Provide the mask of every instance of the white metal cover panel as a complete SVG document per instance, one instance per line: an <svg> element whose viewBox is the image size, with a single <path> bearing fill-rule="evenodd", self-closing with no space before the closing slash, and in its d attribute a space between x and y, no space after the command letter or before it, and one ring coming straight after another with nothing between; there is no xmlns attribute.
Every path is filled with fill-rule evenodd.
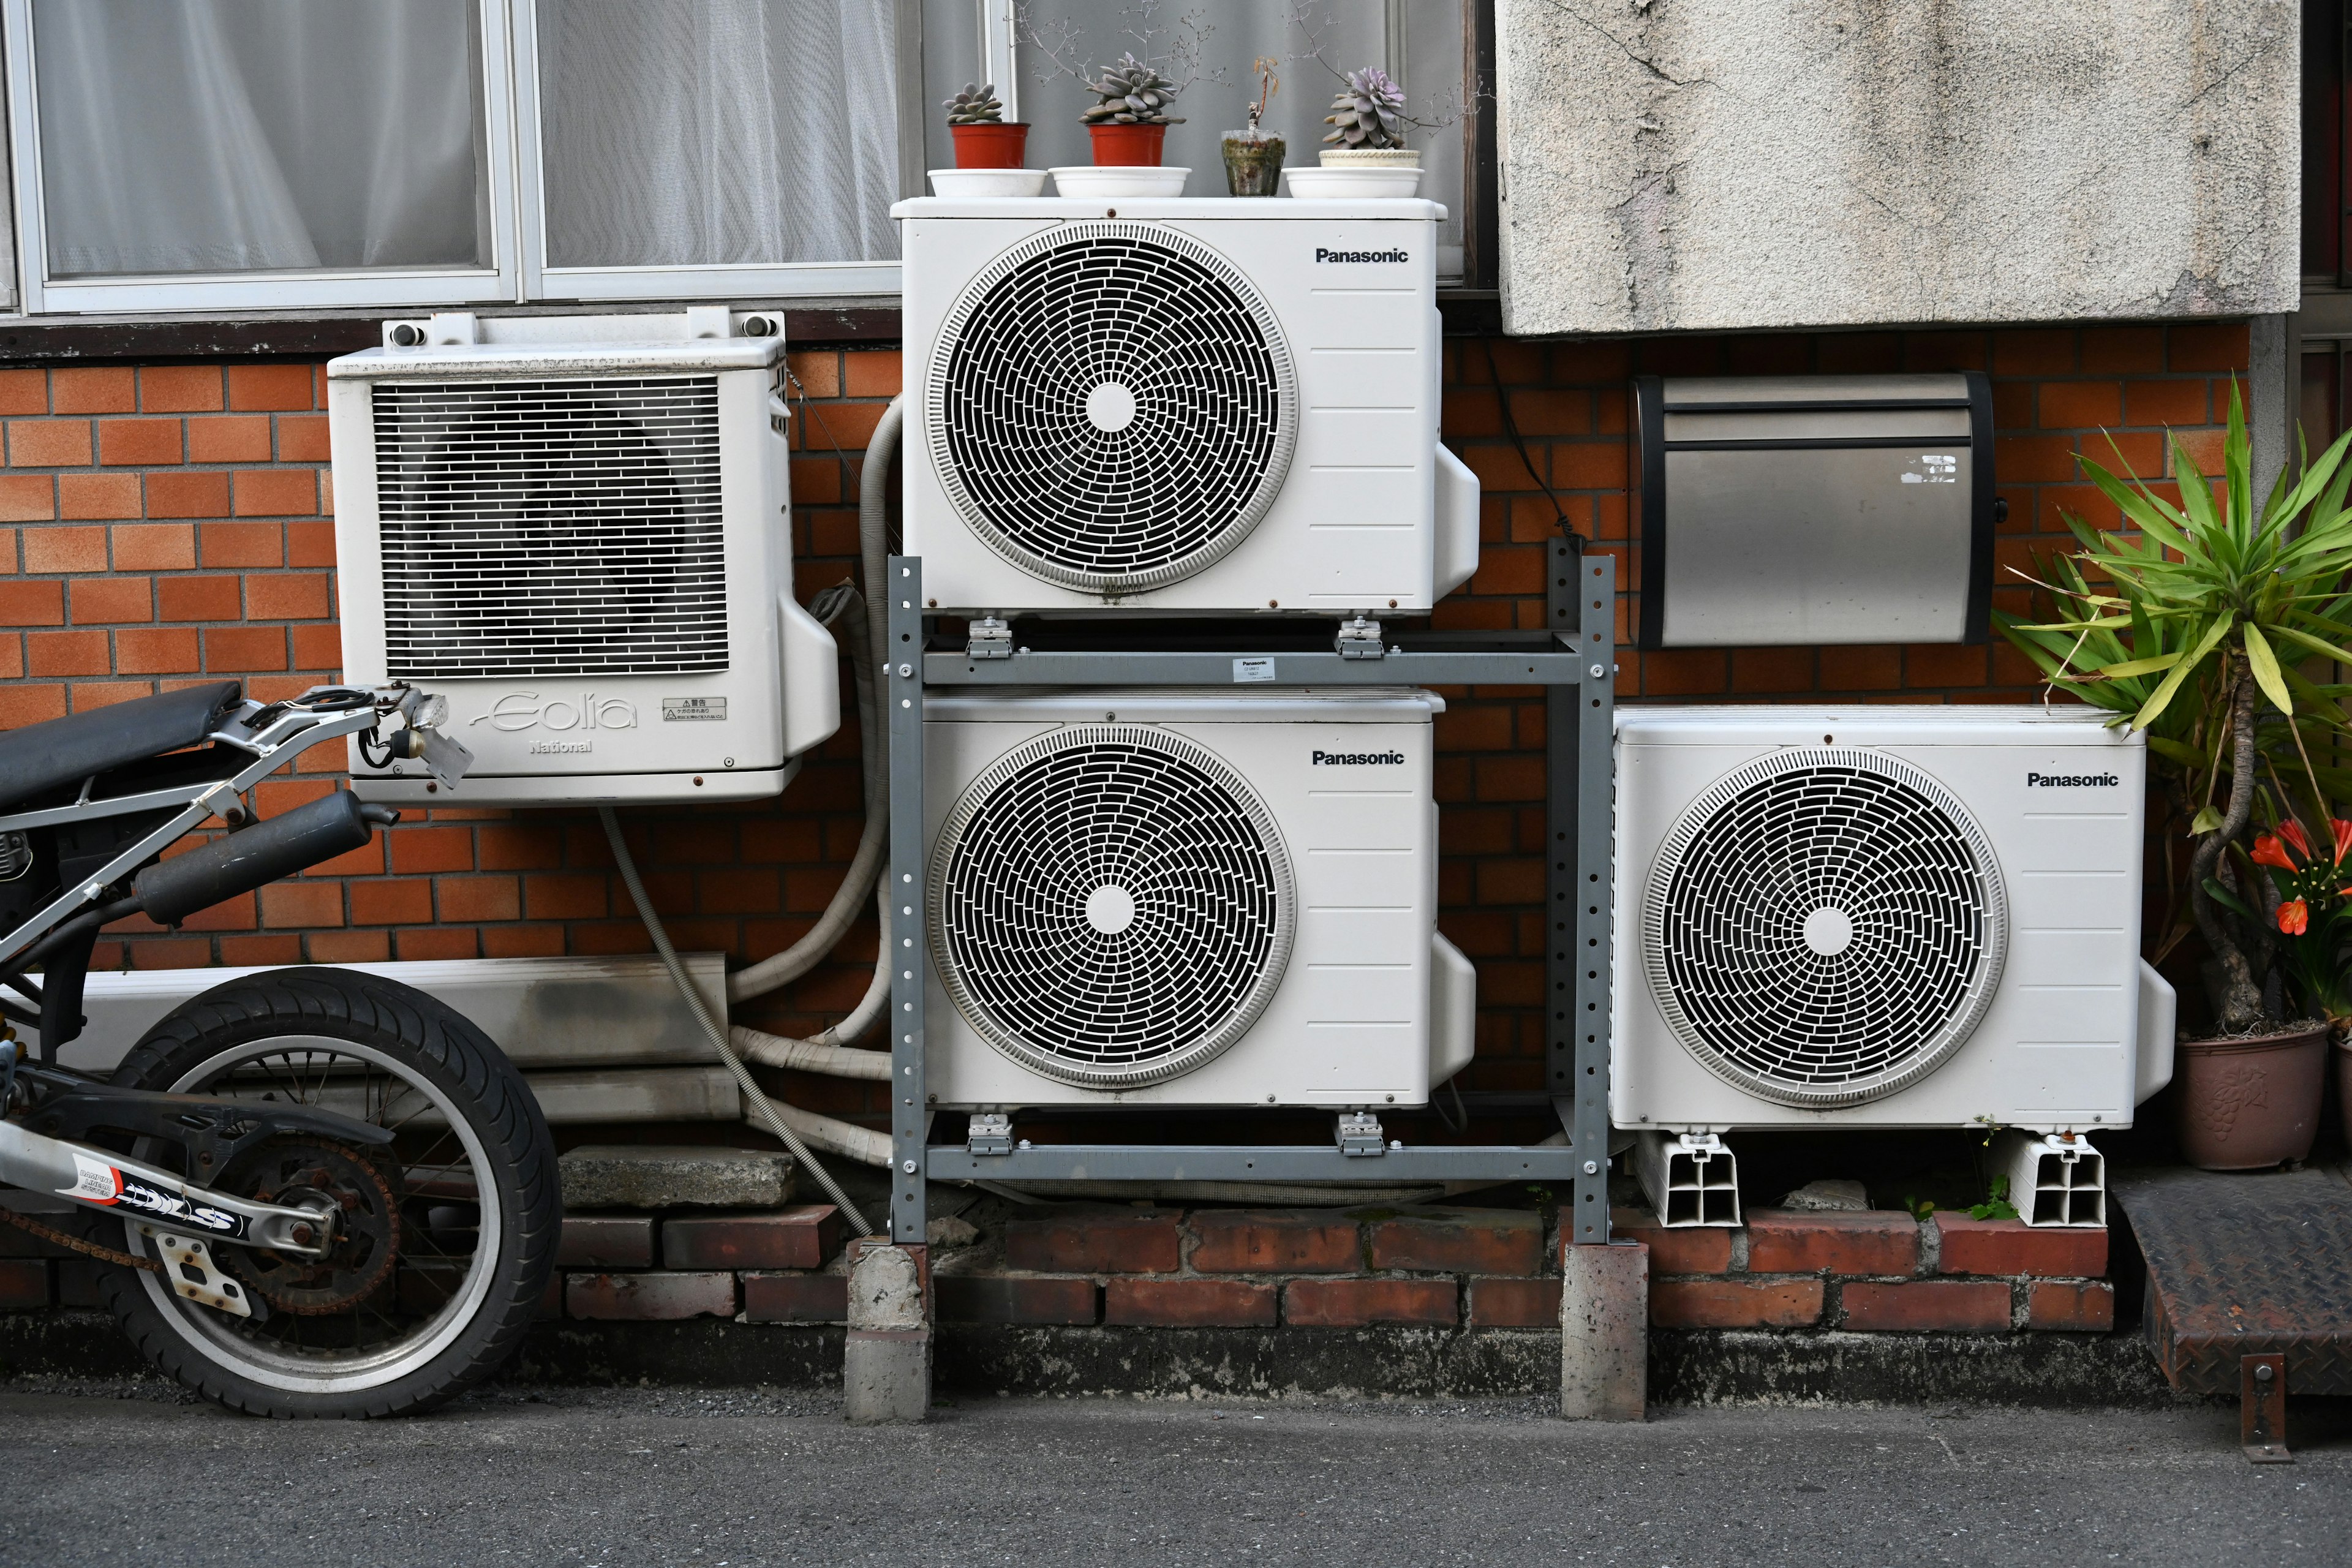
<svg viewBox="0 0 2352 1568"><path fill-rule="evenodd" d="M902 203L906 262L907 424L904 438L908 552L924 557L926 594L944 608L1047 611L1100 609L1107 602L1135 610L1412 611L1431 605L1441 342L1434 300L1436 205L1425 202L1341 203L1183 201L945 203L929 199ZM1281 491L1244 540L1223 557L1174 583L1110 596L1045 580L991 549L957 511L934 462L929 388L940 332L967 287L998 257L1026 239L1068 226L1112 221L1143 232L1157 227L1209 248L1250 282L1280 323L1297 384L1297 439Z"/></svg>
<svg viewBox="0 0 2352 1568"><path fill-rule="evenodd" d="M1788 1126L1962 1127L1983 1116L2006 1125L2053 1131L2130 1125L2134 1106L2145 771L2145 741L2104 728L2104 715L2085 709L2031 707L1619 709L1617 714L1616 988L1611 1116L1620 1127L1700 1131ZM1966 805L1992 845L2009 900L2009 944L2000 986L1975 1033L1934 1073L1884 1099L1827 1110L1790 1107L1744 1093L1700 1064L1664 1022L1643 967L1647 879L1659 847L1686 808L1720 777L1771 752L1828 744L1879 750L1930 773Z"/></svg>
<svg viewBox="0 0 2352 1568"><path fill-rule="evenodd" d="M1023 715L1024 699L994 696L939 698L926 704L927 834L933 842L960 796L992 763L1025 742L1069 723L1158 724L1210 750L1256 789L1279 825L1296 881L1295 942L1280 984L1250 1032L1206 1064L1168 1081L1117 1091L1066 1084L1017 1064L970 1026L934 972L928 993L928 1089L942 1107L1012 1107L1072 1104L1396 1106L1425 1104L1430 1083L1430 964L1436 893L1431 714L1441 704L1423 692L1222 695L1106 690L1049 695ZM1357 765L1314 763L1316 751L1344 755L1395 754L1401 763Z"/></svg>

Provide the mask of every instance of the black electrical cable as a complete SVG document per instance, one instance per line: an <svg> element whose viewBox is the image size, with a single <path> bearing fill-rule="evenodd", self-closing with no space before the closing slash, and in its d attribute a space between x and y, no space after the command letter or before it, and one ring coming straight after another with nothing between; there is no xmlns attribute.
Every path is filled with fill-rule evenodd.
<svg viewBox="0 0 2352 1568"><path fill-rule="evenodd" d="M1516 421L1507 393L1504 389L1492 345L1493 340L1489 337L1481 340L1505 430L1530 477L1534 479L1553 508L1560 531L1570 542L1572 548L1581 555L1587 540L1568 520L1560 501L1543 474L1538 469Z"/></svg>

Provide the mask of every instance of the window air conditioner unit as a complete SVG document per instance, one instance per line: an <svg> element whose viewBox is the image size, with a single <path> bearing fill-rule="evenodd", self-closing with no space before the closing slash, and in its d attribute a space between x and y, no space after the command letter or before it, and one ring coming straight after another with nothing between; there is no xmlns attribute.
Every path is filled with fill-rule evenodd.
<svg viewBox="0 0 2352 1568"><path fill-rule="evenodd" d="M513 805L744 799L776 795L791 761L838 727L837 662L832 637L793 597L786 408L772 388L783 351L780 318L695 308L681 313L387 321L384 344L328 365L345 680L410 679L448 698L451 732L478 759L460 788L470 803ZM362 799L424 804L437 793L418 763L363 756L354 742L350 772Z"/></svg>
<svg viewBox="0 0 2352 1568"><path fill-rule="evenodd" d="M1423 613L1476 569L1478 481L1438 440L1442 344L1434 287L1439 206L1427 201L919 199L895 206L904 224L906 550L923 558L926 595L943 609L1006 613L1074 611Z"/></svg>
<svg viewBox="0 0 2352 1568"><path fill-rule="evenodd" d="M1084 1103L1313 1107L1349 1110L1414 1106L1469 1061L1474 1047L1475 972L1435 929L1437 853L1431 721L1442 700L1417 689L1363 689L1253 693L1160 689L941 697L927 702L925 742L929 922L932 943L927 1086L940 1106L990 1111Z"/></svg>
<svg viewBox="0 0 2352 1568"><path fill-rule="evenodd" d="M2104 713L2076 707L1620 708L1616 717L1615 1007L1611 1116L1621 1129L1696 1133L1783 1127L1921 1128L1990 1125L2076 1133L2130 1125L2136 1107L2170 1076L2171 990L2139 960L2145 739L2105 729Z"/></svg>

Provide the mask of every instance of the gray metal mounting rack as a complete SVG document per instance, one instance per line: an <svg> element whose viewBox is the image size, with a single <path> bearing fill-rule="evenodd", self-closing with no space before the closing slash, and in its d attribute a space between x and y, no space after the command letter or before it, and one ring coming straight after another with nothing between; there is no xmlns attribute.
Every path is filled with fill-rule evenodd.
<svg viewBox="0 0 2352 1568"><path fill-rule="evenodd" d="M1542 1181L1573 1188L1568 1237L1579 1245L1608 1243L1609 1087L1615 562L1556 540L1549 545L1546 627L1539 631L1399 635L1383 655L1239 648L1021 650L973 658L966 650L932 651L919 557L889 558L887 681L891 920L887 939L898 959L892 983L891 1239L907 1245L924 1241L928 1180L1224 1180L1346 1182ZM1378 1156L1345 1153L1338 1145L1259 1146L1055 1143L982 1155L965 1145L931 1145L925 1081L925 1011L929 953L924 898L923 713L927 686L1222 686L1240 680L1293 685L1544 686L1547 689L1547 1083L1567 1144L1391 1146Z"/></svg>

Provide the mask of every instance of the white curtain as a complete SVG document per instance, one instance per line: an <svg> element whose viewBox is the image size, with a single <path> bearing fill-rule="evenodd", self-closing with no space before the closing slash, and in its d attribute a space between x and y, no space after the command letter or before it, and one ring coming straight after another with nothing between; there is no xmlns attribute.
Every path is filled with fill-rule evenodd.
<svg viewBox="0 0 2352 1568"><path fill-rule="evenodd" d="M49 272L60 276L489 265L478 27L472 0L36 0L33 25Z"/></svg>
<svg viewBox="0 0 2352 1568"><path fill-rule="evenodd" d="M887 209L898 192L897 95L892 0L540 0L538 47L548 266L585 267L850 261L897 257L897 236Z"/></svg>

